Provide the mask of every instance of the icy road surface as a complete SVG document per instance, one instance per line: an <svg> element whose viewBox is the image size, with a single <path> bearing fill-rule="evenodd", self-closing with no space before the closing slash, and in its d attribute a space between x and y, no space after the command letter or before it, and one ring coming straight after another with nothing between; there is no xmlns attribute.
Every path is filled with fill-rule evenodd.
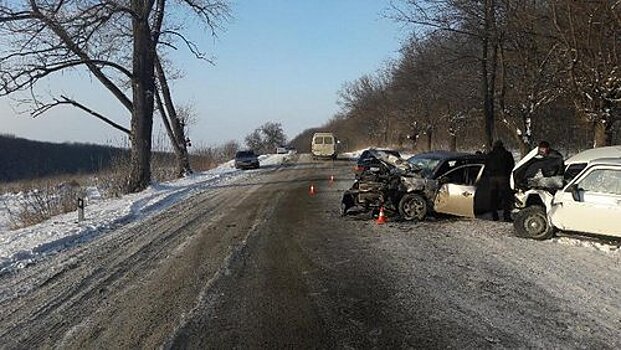
<svg viewBox="0 0 621 350"><path fill-rule="evenodd" d="M445 218L416 224L395 223L377 227L372 221L338 217L339 198L352 181L351 162L314 162L302 155L297 165L279 167L205 188L151 216L142 217L102 234L45 256L20 269L11 269L0 276L0 347L5 348L303 348L576 348L621 349L621 256L615 246L597 245L566 238L543 242L514 238L510 224ZM318 190L312 198L307 192L312 182ZM337 182L329 184L330 175L336 175Z"/></svg>
<svg viewBox="0 0 621 350"><path fill-rule="evenodd" d="M11 222L9 212L17 212L24 193L0 195L0 274L27 266L49 255L88 241L128 223L144 219L159 213L175 204L214 186L221 186L236 181L244 180L248 181L258 173L269 171L288 162L291 156L282 154L260 155L261 169L250 171L235 170L233 161L229 161L212 170L196 173L182 179L150 185L145 191L135 194L126 195L121 198L103 199L97 187L89 187L86 198L85 221L78 223L76 212L59 215L39 224L15 230L10 230Z"/></svg>

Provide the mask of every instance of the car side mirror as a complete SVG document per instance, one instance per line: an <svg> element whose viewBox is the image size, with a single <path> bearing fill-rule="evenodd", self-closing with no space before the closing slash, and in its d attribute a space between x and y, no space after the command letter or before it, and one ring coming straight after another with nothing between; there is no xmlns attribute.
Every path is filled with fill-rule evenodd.
<svg viewBox="0 0 621 350"><path fill-rule="evenodd" d="M449 178L446 176L442 176L438 178L438 180L439 184L443 185L449 182Z"/></svg>
<svg viewBox="0 0 621 350"><path fill-rule="evenodd" d="M573 184L569 186L568 186L566 190L564 191L569 192L573 195L572 196L573 200L577 202L581 202L580 189L578 185L579 184Z"/></svg>

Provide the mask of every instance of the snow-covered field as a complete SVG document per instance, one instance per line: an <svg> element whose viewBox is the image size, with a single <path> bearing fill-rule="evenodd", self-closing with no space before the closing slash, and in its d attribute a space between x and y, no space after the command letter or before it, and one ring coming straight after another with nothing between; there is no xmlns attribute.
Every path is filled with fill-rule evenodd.
<svg viewBox="0 0 621 350"><path fill-rule="evenodd" d="M130 194L117 199L103 199L96 187L87 189L87 205L85 209L85 220L79 223L75 212L60 215L36 225L16 230L10 230L11 222L8 209L17 210L15 206L21 194L4 194L0 196L0 273L8 269L24 267L43 256L57 252L77 244L91 240L125 223L142 219L158 213L187 198L214 186L224 185L245 178L250 178L255 174L264 170L241 171L234 168L234 161L229 161L212 170L194 174L185 178L168 182L154 184L144 191L136 194ZM259 157L262 167L276 166L282 164L288 156L284 154L264 155Z"/></svg>

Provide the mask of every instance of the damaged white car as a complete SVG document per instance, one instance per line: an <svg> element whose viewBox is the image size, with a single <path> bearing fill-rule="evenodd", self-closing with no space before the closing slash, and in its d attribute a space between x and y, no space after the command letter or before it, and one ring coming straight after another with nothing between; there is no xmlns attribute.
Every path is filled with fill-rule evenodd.
<svg viewBox="0 0 621 350"><path fill-rule="evenodd" d="M517 236L541 240L552 237L557 230L608 236L621 237L621 145L587 150L568 159L565 163L564 176L542 176L539 172L527 179L523 176L526 168L536 169L538 160L536 159L537 149L533 150L515 166L512 176L511 185L516 192L516 209L514 213L514 227Z"/></svg>

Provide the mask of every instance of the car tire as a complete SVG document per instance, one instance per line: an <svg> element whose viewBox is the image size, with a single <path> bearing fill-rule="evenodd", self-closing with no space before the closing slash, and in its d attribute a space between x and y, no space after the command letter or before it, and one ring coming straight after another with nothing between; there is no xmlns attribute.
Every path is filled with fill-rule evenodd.
<svg viewBox="0 0 621 350"><path fill-rule="evenodd" d="M529 238L537 240L543 240L551 238L554 234L554 229L550 224L548 220L545 208L541 206L529 206L516 213L514 217L514 227L516 236L523 238Z"/></svg>
<svg viewBox="0 0 621 350"><path fill-rule="evenodd" d="M425 219L427 212L427 202L424 197L418 194L408 193L403 196L399 202L398 209L399 213L403 220L410 221L421 221Z"/></svg>

